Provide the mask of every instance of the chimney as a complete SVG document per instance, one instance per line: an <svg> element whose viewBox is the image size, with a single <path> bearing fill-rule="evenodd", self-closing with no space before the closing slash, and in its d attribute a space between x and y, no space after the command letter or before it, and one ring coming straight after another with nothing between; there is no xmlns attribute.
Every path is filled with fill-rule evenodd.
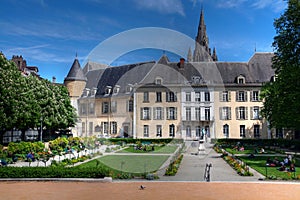
<svg viewBox="0 0 300 200"><path fill-rule="evenodd" d="M184 58L180 58L180 62L177 64L178 68L183 69L185 64L185 59Z"/></svg>
<svg viewBox="0 0 300 200"><path fill-rule="evenodd" d="M52 83L56 83L56 77L53 76L52 79Z"/></svg>

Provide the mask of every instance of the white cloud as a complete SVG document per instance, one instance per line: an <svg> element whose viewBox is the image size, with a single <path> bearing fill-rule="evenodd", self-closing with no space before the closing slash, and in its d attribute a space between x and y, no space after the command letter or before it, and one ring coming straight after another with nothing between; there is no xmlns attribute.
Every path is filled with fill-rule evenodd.
<svg viewBox="0 0 300 200"><path fill-rule="evenodd" d="M279 12L283 11L286 7L287 6L286 2L285 2L281 0L255 0L253 4L252 2L252 7L256 8L257 9L263 9L269 7L275 12Z"/></svg>
<svg viewBox="0 0 300 200"><path fill-rule="evenodd" d="M134 1L138 7L138 8L143 9L145 9L157 11L161 13L165 13L170 14L175 13L185 16L184 9L181 0L161 0L157 1L151 0L134 0Z"/></svg>
<svg viewBox="0 0 300 200"><path fill-rule="evenodd" d="M217 4L217 7L224 8L233 8L241 6L241 5L247 1L248 0L219 0Z"/></svg>

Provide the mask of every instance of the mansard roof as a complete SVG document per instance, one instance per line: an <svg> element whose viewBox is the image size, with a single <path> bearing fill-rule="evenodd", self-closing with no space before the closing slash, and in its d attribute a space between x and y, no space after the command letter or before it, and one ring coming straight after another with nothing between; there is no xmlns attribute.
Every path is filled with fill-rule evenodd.
<svg viewBox="0 0 300 200"><path fill-rule="evenodd" d="M77 58L76 58L73 63L71 68L66 78L65 77L65 81L86 81L87 79L83 72L83 70L82 70L79 62Z"/></svg>

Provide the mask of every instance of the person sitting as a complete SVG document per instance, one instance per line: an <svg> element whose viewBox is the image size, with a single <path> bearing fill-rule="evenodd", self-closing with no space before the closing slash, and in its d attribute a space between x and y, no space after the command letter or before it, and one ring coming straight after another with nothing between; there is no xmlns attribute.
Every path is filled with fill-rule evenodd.
<svg viewBox="0 0 300 200"><path fill-rule="evenodd" d="M262 147L259 153L263 153L261 154L265 153L264 147L263 149Z"/></svg>
<svg viewBox="0 0 300 200"><path fill-rule="evenodd" d="M283 165L288 166L289 164L289 160L287 156L286 159L285 157L282 163L281 161L281 165Z"/></svg>
<svg viewBox="0 0 300 200"><path fill-rule="evenodd" d="M280 162L276 156L273 160L273 163L277 166L281 165L280 164Z"/></svg>
<svg viewBox="0 0 300 200"><path fill-rule="evenodd" d="M31 161L34 162L35 160L34 153L33 152L29 152L26 157L27 159L27 161Z"/></svg>
<svg viewBox="0 0 300 200"><path fill-rule="evenodd" d="M273 159L272 161L269 157L266 162L266 166L275 167L276 165L273 161Z"/></svg>
<svg viewBox="0 0 300 200"><path fill-rule="evenodd" d="M244 149L245 151L244 146L241 146L239 150L240 151L244 151Z"/></svg>
<svg viewBox="0 0 300 200"><path fill-rule="evenodd" d="M1 159L0 163L1 165L2 166L7 166L7 163L5 159Z"/></svg>
<svg viewBox="0 0 300 200"><path fill-rule="evenodd" d="M277 169L280 171L285 171L286 169L287 168L283 165L282 164L280 168Z"/></svg>
<svg viewBox="0 0 300 200"><path fill-rule="evenodd" d="M296 170L295 169L295 165L292 163L289 168L288 171L291 172L295 172Z"/></svg>

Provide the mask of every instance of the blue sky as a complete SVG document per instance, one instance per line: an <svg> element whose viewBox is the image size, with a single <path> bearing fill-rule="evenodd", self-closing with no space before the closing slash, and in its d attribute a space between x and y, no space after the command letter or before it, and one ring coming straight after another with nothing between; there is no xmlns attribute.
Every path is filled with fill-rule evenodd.
<svg viewBox="0 0 300 200"><path fill-rule="evenodd" d="M82 64L91 51L99 44L112 36L131 29L147 27L162 27L180 32L192 38L196 36L201 8L203 5L210 47L215 47L220 61L248 61L253 54L255 47L257 52L269 52L273 50L271 46L275 32L272 21L283 13L287 2L280 0L68 0L0 0L0 49L9 60L14 55L23 55L29 65L38 66L41 76L50 80L55 76L58 82L63 82L76 55ZM158 60L162 54L162 50L147 49L132 52L122 56L111 64L115 65L154 60ZM167 52L171 60L176 62L176 56Z"/></svg>

